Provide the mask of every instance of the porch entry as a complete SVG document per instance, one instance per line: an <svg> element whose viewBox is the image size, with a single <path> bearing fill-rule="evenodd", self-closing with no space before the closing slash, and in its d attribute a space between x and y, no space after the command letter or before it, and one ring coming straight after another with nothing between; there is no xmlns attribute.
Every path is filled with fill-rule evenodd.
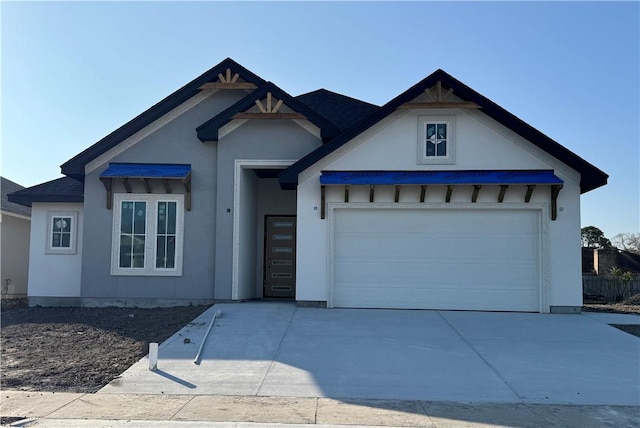
<svg viewBox="0 0 640 428"><path fill-rule="evenodd" d="M291 298L295 297L296 259L296 216L265 216L265 239L264 264L265 268L264 289L264 297L276 297Z"/></svg>

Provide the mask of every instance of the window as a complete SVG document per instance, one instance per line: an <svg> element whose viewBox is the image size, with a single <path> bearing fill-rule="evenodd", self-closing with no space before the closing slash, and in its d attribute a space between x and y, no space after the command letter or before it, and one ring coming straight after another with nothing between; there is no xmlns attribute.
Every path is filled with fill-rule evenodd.
<svg viewBox="0 0 640 428"><path fill-rule="evenodd" d="M76 254L76 241L77 215L77 211L48 211L47 233L48 235L47 242L46 253L51 254Z"/></svg>
<svg viewBox="0 0 640 428"><path fill-rule="evenodd" d="M184 199L183 195L115 194L114 201L113 238L111 275L155 275L178 276L182 275L182 251Z"/></svg>
<svg viewBox="0 0 640 428"><path fill-rule="evenodd" d="M455 148L454 143L454 117L432 117L424 116L419 118L419 122L418 163L423 164L450 164L454 163Z"/></svg>

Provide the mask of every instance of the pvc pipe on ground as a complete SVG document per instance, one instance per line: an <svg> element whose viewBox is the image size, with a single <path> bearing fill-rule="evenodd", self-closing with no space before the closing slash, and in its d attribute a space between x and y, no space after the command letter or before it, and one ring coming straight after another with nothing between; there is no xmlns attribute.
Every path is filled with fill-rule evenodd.
<svg viewBox="0 0 640 428"><path fill-rule="evenodd" d="M193 362L199 366L202 351L211 329L213 327L215 320L221 316L221 311L219 310L215 312L215 313L204 335L201 343Z"/></svg>
<svg viewBox="0 0 640 428"><path fill-rule="evenodd" d="M158 343L149 343L149 370L153 371L157 370L158 358Z"/></svg>

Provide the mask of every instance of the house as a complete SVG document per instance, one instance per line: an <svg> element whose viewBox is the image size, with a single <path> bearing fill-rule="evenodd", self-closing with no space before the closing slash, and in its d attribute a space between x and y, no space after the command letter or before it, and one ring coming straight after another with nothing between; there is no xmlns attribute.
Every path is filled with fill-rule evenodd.
<svg viewBox="0 0 640 428"><path fill-rule="evenodd" d="M62 165L63 178L14 193L9 199L33 208L29 289L30 304L119 305L169 305L268 298L293 299L300 305L364 308L409 308L551 312L579 312L582 304L580 239L580 195L606 184L608 175L440 69L380 107L323 89L294 97L228 58Z"/></svg>
<svg viewBox="0 0 640 428"><path fill-rule="evenodd" d="M27 284L29 261L30 224L31 210L27 207L8 201L8 194L18 191L25 187L3 177L0 177L1 200L0 211L0 284L2 298L21 298L27 296Z"/></svg>

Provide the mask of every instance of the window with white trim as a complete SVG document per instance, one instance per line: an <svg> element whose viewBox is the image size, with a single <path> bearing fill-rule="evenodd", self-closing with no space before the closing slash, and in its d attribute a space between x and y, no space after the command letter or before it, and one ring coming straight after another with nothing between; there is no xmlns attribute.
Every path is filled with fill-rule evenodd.
<svg viewBox="0 0 640 428"><path fill-rule="evenodd" d="M183 229L184 195L151 194L114 194L111 275L182 276Z"/></svg>
<svg viewBox="0 0 640 428"><path fill-rule="evenodd" d="M47 239L46 254L76 254L77 211L49 211L47 214Z"/></svg>
<svg viewBox="0 0 640 428"><path fill-rule="evenodd" d="M439 117L431 116L421 116L419 119L418 164L451 164L455 163L455 118L452 116Z"/></svg>

